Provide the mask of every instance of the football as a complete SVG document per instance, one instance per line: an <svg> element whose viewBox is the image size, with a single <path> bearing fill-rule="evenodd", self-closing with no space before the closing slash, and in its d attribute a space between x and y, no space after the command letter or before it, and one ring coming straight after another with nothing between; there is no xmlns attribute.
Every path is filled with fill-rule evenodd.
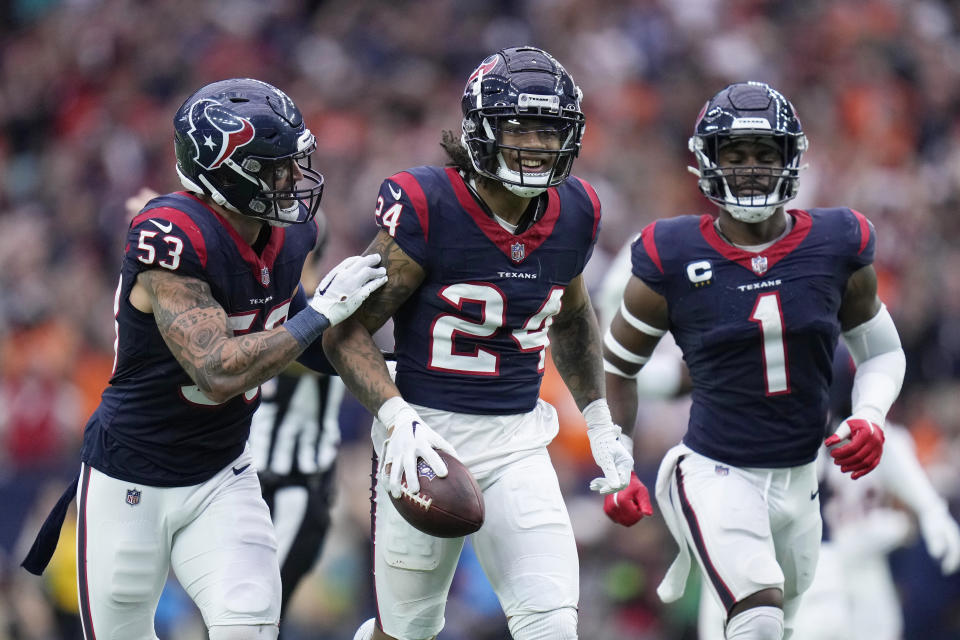
<svg viewBox="0 0 960 640"><path fill-rule="evenodd" d="M422 459L418 459L417 470L421 489L416 495L407 489L406 477L402 478L402 493L400 498L390 497L397 510L406 521L419 530L432 536L448 538L460 537L476 532L484 523L484 500L478 485L470 472L460 461L443 451L437 451L447 466L448 474L445 478L438 477L431 467Z"/></svg>

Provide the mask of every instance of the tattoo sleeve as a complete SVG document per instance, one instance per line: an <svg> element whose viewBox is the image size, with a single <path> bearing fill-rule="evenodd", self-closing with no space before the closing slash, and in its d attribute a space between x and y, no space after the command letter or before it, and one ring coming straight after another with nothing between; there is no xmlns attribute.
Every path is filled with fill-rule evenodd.
<svg viewBox="0 0 960 640"><path fill-rule="evenodd" d="M170 351L203 393L216 402L222 402L262 383L276 375L301 353L302 349L290 333L281 327L271 330L234 337L228 326L226 312L213 297L209 285L201 280L155 270L141 272L138 280L147 290L151 298L155 321Z"/></svg>
<svg viewBox="0 0 960 640"><path fill-rule="evenodd" d="M555 366L569 389L578 407L582 410L590 403L605 396L605 384L602 357L602 343L596 318L589 300L585 293L574 296L574 302L580 302L560 312L549 330L552 356ZM577 283L577 287L582 287L582 283Z"/></svg>
<svg viewBox="0 0 960 640"><path fill-rule="evenodd" d="M324 351L349 389L368 410L375 414L386 399L399 393L389 374L381 351L372 336L418 288L425 276L423 269L403 251L386 232L380 231L364 254L378 253L387 272L388 282L369 297L355 314L340 324L327 330L323 336Z"/></svg>

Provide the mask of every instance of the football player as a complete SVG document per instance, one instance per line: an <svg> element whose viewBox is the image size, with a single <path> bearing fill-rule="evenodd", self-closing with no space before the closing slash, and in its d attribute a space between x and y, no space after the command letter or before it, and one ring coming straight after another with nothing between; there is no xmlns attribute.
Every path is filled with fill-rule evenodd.
<svg viewBox="0 0 960 640"><path fill-rule="evenodd" d="M415 529L398 514L386 495L400 496L402 475L408 491L417 492L416 466L419 457L442 477L447 472L435 449L453 453L470 469L484 494L486 522L471 540L507 616L510 633L518 640L577 638L578 556L570 521L546 447L559 430L556 410L538 398L548 343L559 371L586 419L594 458L604 473L590 487L605 493L626 487L634 464L606 407L599 330L581 275L600 230L600 204L592 185L570 175L585 130L580 91L569 74L550 54L530 46L500 50L484 60L469 77L462 98L462 136L446 132L442 143L451 158L448 167L419 167L398 173L383 181L374 213L380 230L367 252L382 257L390 281L348 322L324 338L324 347L349 388L376 417L371 435L382 467L375 486L374 563L378 618L367 621L355 635L359 639L426 640L443 629L445 601L465 539L433 538ZM397 364L395 384L371 335L393 316Z"/></svg>
<svg viewBox="0 0 960 640"><path fill-rule="evenodd" d="M252 414L259 404L259 386L298 359L309 367L324 367L319 337L325 329L347 318L371 292L387 281L377 256L348 258L325 277L309 301L299 283L305 258L317 243L318 229L314 221L324 182L309 160L316 143L294 102L279 89L254 79L232 79L205 85L185 101L174 117L176 170L186 190L152 199L130 223L114 308L117 335L115 369L100 404L85 427L78 484L77 556L81 617L85 637L157 638L153 624L156 607L170 568L199 608L212 640L277 638L281 596L277 541L246 443ZM68 491L49 517L23 566L40 573L48 560L72 494Z"/></svg>
<svg viewBox="0 0 960 640"><path fill-rule="evenodd" d="M894 323L877 294L877 277L872 265L876 242L874 227L863 215L846 207L786 211L785 206L797 193L801 157L808 144L793 106L778 91L760 82L741 82L726 87L705 104L688 145L696 157L700 191L718 206L718 216L684 216L661 220L647 226L633 246L631 278L604 342L605 367L614 420L632 426L637 409L635 376L667 330L681 348L692 379L692 405L684 442L669 451L659 469L656 498L681 551L657 591L665 602L681 596L693 553L710 591L725 610L727 639L771 640L790 637L799 599L813 579L822 532L814 461L825 438L832 356L841 333L857 365L851 413L825 441L835 462L855 479L869 473L881 459L884 417L900 391L906 363ZM633 482L606 511L616 522L631 524L632 495L640 488Z"/></svg>
<svg viewBox="0 0 960 640"><path fill-rule="evenodd" d="M883 455L875 470L867 477L854 481L833 464L825 447L820 448L817 464L821 490L820 496L824 533L814 580L804 597L796 617L796 637L806 640L897 640L903 637L904 623L900 597L891 569L888 554L901 546L912 543L918 528L929 555L939 566L943 575L954 574L960 567L960 527L950 513L947 501L939 495L918 460L914 442L907 429L888 420L884 428L885 437ZM841 344L834 359L834 376L831 391L831 420L837 422L850 414L850 389L854 375L850 355ZM723 640L723 612L712 597L701 597L698 630L699 640Z"/></svg>

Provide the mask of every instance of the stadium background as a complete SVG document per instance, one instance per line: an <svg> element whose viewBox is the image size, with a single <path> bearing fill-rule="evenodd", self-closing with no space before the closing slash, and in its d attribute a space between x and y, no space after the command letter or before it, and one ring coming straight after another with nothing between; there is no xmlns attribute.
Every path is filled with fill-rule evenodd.
<svg viewBox="0 0 960 640"><path fill-rule="evenodd" d="M296 100L319 142L315 161L328 180L323 205L333 239L323 260L327 267L363 248L374 233L373 206L379 180L405 167L441 162L440 131L460 126L459 100L465 77L486 54L503 46L532 43L555 54L584 89L588 128L575 172L595 184L604 204L603 231L586 277L595 292L610 260L628 236L656 217L711 210L684 167L692 161L685 144L703 101L731 80L767 80L795 102L811 144L796 206L849 205L868 215L878 227L881 292L897 321L908 358L907 381L893 415L910 427L926 469L956 512L960 502L960 147L960 3L943 0L592 0L256 1L10 0L0 5L0 503L0 638L68 638L76 599L68 524L58 560L44 579L34 579L16 566L43 513L77 466L77 440L112 366L112 302L126 217L124 201L145 185L161 192L175 188L171 116L190 91L211 80L250 75L278 85ZM692 638L696 588L677 607L659 605L653 590L675 549L659 518L626 531L603 518L600 501L585 489L595 470L575 407L553 375L543 392L561 407L563 431L552 448L581 548L581 638ZM367 552L368 416L353 402L344 411L345 442L339 466L340 495L323 562L296 598L289 638L347 638L372 611ZM918 542L891 558L906 610L906 638L960 638L960 578L942 579ZM446 640L506 639L502 615L475 561L467 553L448 606ZM660 456L683 432L684 404L651 403L641 411L637 463L649 486ZM192 605L174 585L157 613L161 638L203 638Z"/></svg>

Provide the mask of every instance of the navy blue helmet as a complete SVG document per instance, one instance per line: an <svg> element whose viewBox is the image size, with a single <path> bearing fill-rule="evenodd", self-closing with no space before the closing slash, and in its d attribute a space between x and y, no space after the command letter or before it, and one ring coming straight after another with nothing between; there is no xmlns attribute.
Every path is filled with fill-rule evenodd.
<svg viewBox="0 0 960 640"><path fill-rule="evenodd" d="M312 220L318 209L323 189L323 176L311 167L310 157L316 147L314 135L305 126L301 112L287 95L270 84L249 78L218 81L202 87L185 101L174 117L177 172L186 190L208 195L219 205L241 214L265 220L275 225L302 223Z"/></svg>
<svg viewBox="0 0 960 640"><path fill-rule="evenodd" d="M699 178L699 187L706 197L731 213L735 219L752 223L765 220L779 207L795 197L797 193L801 157L808 145L801 123L793 106L782 94L765 83L757 82L741 82L727 86L708 101L698 117L694 134L687 144L697 159L698 168L689 167ZM736 137L750 137L774 144L781 153L781 167L719 167L717 161L719 148ZM749 174L753 176L765 176L770 189L768 193L738 196L731 187L732 179Z"/></svg>
<svg viewBox="0 0 960 640"><path fill-rule="evenodd" d="M529 46L504 49L486 58L469 76L461 102L463 115L462 140L475 169L479 174L502 183L509 190L523 197L532 197L564 181L570 174L574 159L579 153L584 130L584 117L580 107L582 93L561 64L543 50ZM522 147L503 144L504 129L531 132L559 139L559 149L553 150L540 147ZM519 171L510 168L503 155L503 150L517 154ZM551 162L541 160L551 156Z"/></svg>

